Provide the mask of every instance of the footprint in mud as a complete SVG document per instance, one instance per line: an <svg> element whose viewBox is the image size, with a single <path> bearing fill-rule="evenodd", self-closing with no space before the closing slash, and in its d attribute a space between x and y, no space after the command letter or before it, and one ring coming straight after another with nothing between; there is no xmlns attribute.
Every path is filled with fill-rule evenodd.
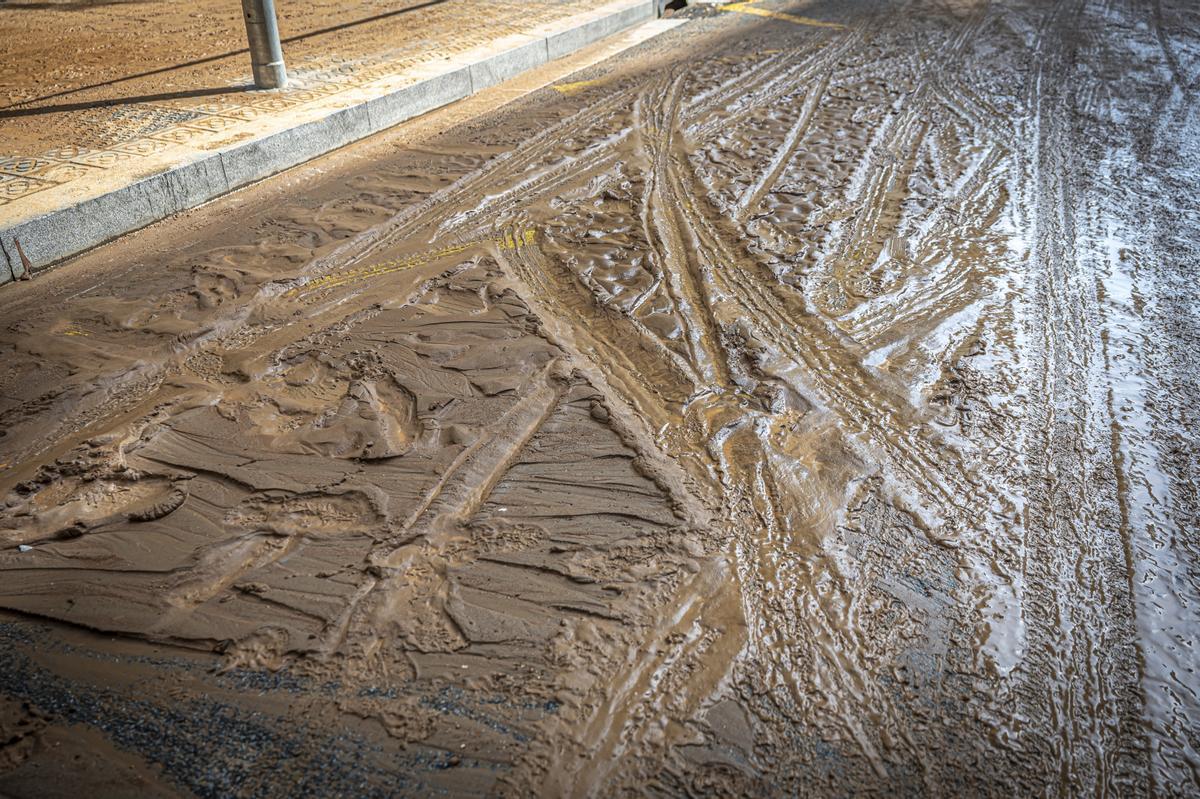
<svg viewBox="0 0 1200 799"><path fill-rule="evenodd" d="M42 736L51 722L51 718L42 711L26 702L21 702L8 698L0 698L0 774L13 770L32 757L42 743Z"/></svg>
<svg viewBox="0 0 1200 799"><path fill-rule="evenodd" d="M221 673L235 669L266 670L277 671L285 666L291 636L287 629L272 625L265 625L251 634L239 639L221 641L214 650L222 656Z"/></svg>
<svg viewBox="0 0 1200 799"><path fill-rule="evenodd" d="M244 500L226 517L226 524L237 528L271 532L280 535L334 536L366 532L382 524L386 517L378 502L371 499L364 493L356 491L342 494L315 493L294 495L288 494L257 494Z"/></svg>
<svg viewBox="0 0 1200 799"><path fill-rule="evenodd" d="M85 478L71 477L49 484L11 509L7 519L0 521L0 547L28 545L47 540L75 538L108 525L149 521L167 516L182 505L188 496L183 483L162 477L116 477Z"/></svg>
<svg viewBox="0 0 1200 799"><path fill-rule="evenodd" d="M372 460L398 456L407 452L416 436L415 397L391 381L356 380L349 385L344 396L332 415L325 414L298 431L297 440L321 453L336 457Z"/></svg>
<svg viewBox="0 0 1200 799"><path fill-rule="evenodd" d="M341 494L294 494L273 492L254 495L245 499L226 516L225 523L228 528L243 531L239 535L207 546L197 551L193 565L181 572L167 592L168 604L181 608L196 607L235 585L240 578L278 561L308 539L337 538L366 534L386 521L386 515L379 502L358 491ZM243 593L261 594L270 589L269 585L246 584L239 586Z"/></svg>
<svg viewBox="0 0 1200 799"><path fill-rule="evenodd" d="M328 363L321 359L306 357L283 374L282 380L272 381L249 410L250 419L259 432L268 435L277 451L351 459L374 460L399 456L407 453L420 433L415 396L386 373L347 379L344 374L355 370L342 363Z"/></svg>

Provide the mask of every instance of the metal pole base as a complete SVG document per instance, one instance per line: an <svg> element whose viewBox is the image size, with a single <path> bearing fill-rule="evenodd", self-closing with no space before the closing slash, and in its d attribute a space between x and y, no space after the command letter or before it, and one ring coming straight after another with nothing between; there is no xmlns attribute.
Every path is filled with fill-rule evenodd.
<svg viewBox="0 0 1200 799"><path fill-rule="evenodd" d="M273 0L242 0L244 16L247 32L255 85L259 88L266 89L286 88L287 76L283 58Z"/></svg>
<svg viewBox="0 0 1200 799"><path fill-rule="evenodd" d="M285 64L281 61L273 63L261 64L251 62L255 86L262 89L286 88L288 80Z"/></svg>

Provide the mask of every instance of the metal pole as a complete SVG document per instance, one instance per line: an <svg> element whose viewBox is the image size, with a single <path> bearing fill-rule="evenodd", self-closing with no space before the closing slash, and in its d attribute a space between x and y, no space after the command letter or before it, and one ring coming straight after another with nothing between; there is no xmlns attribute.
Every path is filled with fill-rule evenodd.
<svg viewBox="0 0 1200 799"><path fill-rule="evenodd" d="M254 80L256 87L264 89L285 88L287 84L287 76L282 53L274 4L274 0L242 0L251 57Z"/></svg>

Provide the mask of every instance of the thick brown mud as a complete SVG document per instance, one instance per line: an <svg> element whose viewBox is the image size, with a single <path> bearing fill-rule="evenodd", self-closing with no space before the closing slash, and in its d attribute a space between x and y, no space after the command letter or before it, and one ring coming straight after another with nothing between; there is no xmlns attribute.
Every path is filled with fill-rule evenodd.
<svg viewBox="0 0 1200 799"><path fill-rule="evenodd" d="M34 796L42 774L59 784L206 796L470 794L615 795L1190 795L1200 790L1198 355L1200 215L1193 194L1200 171L1200 19L1186 3L1063 2L759 5L774 17L714 10L623 57L463 125L395 146L384 140L139 235L4 293L0 342L0 604L6 611L0 717L0 792Z"/></svg>

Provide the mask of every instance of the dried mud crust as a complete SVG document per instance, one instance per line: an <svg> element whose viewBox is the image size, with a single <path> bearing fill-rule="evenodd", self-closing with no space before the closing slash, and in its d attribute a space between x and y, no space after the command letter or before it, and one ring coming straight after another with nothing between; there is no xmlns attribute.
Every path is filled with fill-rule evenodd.
<svg viewBox="0 0 1200 799"><path fill-rule="evenodd" d="M1185 794L1196 788L1194 622L1197 594L1194 432L1195 285L1182 276L1198 237L1182 197L1200 169L1185 133L1195 121L1195 47L1185 8L1076 4L966 3L808 7L846 25L839 29L715 13L614 63L412 147L304 180L302 193L246 202L231 229L213 205L170 251L142 255L135 283L61 270L13 290L0 343L1 488L0 605L22 615L4 626L7 694L59 722L92 729L149 763L139 772L201 795L389 795L428 792L570 795ZM212 768L198 769L187 753L211 746ZM199 721L219 716L219 741Z"/></svg>

